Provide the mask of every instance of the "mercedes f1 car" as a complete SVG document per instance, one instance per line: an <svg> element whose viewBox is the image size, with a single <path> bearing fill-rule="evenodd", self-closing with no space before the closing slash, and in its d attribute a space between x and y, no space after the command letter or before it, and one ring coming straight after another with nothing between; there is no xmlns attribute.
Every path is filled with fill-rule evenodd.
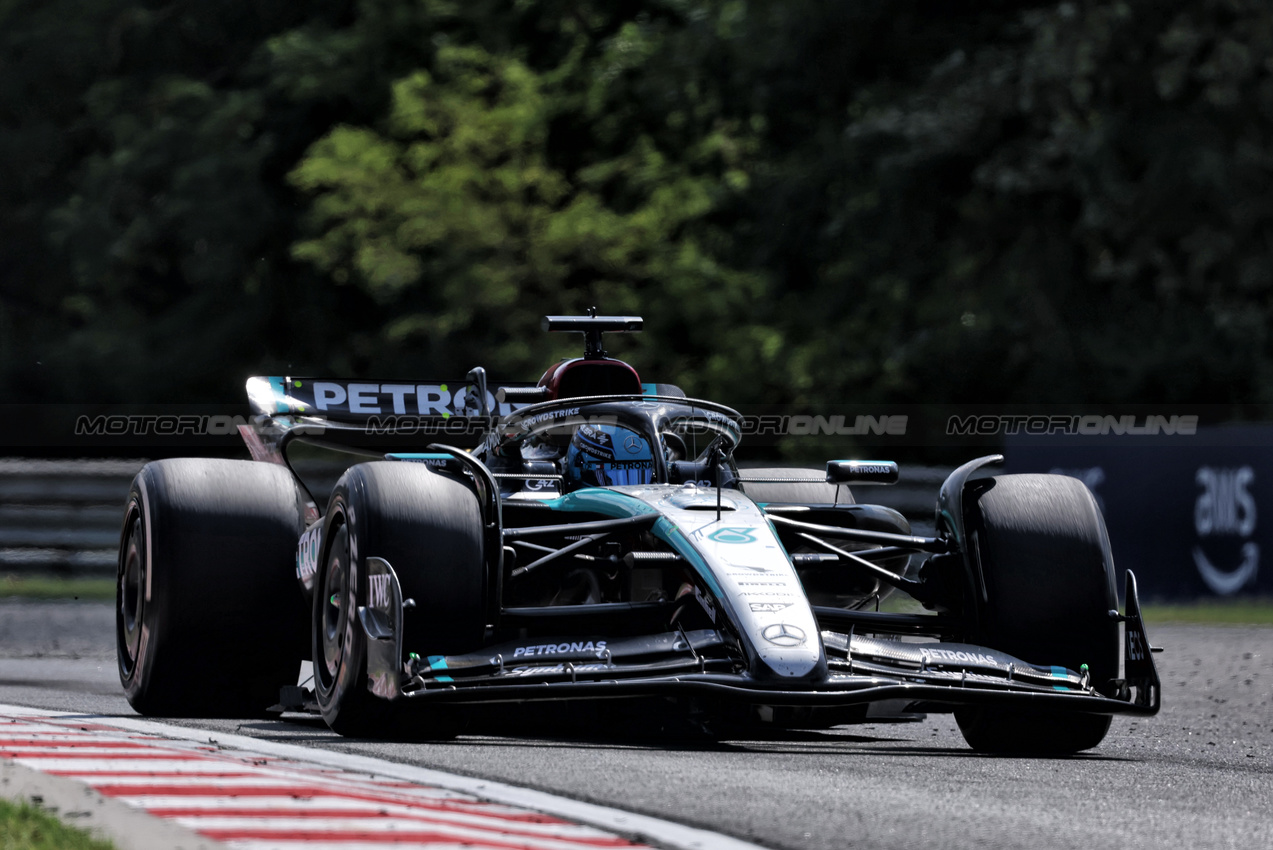
<svg viewBox="0 0 1273 850"><path fill-rule="evenodd" d="M602 333L640 330L639 317L546 317L545 329L584 333L585 356L556 363L536 384L488 385L482 368L452 383L346 381L266 376L247 381L254 422L240 429L254 460L170 459L146 464L132 485L122 531L118 576L117 644L120 678L132 707L148 715L247 716L274 709L316 709L335 732L355 736L445 736L474 705L644 699L711 723L824 728L894 713L953 712L968 744L980 751L1070 753L1098 746L1116 714L1153 715L1160 707L1160 687L1130 571L1120 614L1109 541L1096 500L1078 479L1054 475L972 475L1001 457L981 457L954 470L937 494L935 536L918 536L896 510L857 502L850 485L891 484L899 474L892 461L833 460L822 470L739 468L740 416L724 405L688 398L674 386L643 383L634 368L602 351ZM368 457L346 469L321 509L288 462L287 448L296 441L339 447ZM878 610L890 592L913 597L912 614ZM293 684L304 659L312 663L312 680Z"/></svg>

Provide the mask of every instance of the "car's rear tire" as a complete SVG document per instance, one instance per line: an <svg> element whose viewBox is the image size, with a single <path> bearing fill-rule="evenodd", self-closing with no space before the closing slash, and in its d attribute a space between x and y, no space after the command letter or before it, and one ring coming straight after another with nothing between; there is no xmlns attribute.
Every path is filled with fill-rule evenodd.
<svg viewBox="0 0 1273 850"><path fill-rule="evenodd" d="M281 466L225 459L169 459L146 464L132 482L122 533L117 575L117 655L121 682L131 706L141 714L163 716L240 717L261 716L278 700L279 686L292 684L306 652L307 614L294 569L297 541L304 528L304 497L290 473Z"/></svg>
<svg viewBox="0 0 1273 850"><path fill-rule="evenodd" d="M825 469L788 468L751 468L740 470L742 478L747 479L742 486L746 495L758 504L854 504L854 499L847 484L830 484L825 481L826 473ZM756 480L752 479L785 479L790 478L806 478L810 480L791 483Z"/></svg>
<svg viewBox="0 0 1273 850"><path fill-rule="evenodd" d="M333 730L346 736L434 738L452 736L458 729L458 714L376 697L368 688L366 635L354 613L368 597L366 558L386 559L399 579L404 599L414 599L415 606L404 611L404 651L414 651L422 656L461 653L479 648L485 632L483 529L480 507L475 494L465 483L409 462L373 462L352 466L335 486L324 524L322 556L315 586L313 616L314 693L324 718Z"/></svg>
<svg viewBox="0 0 1273 850"><path fill-rule="evenodd" d="M974 482L967 491L967 530L984 579L987 597L973 641L1033 664L1063 666L1077 671L1086 663L1094 684L1101 687L1118 675L1120 641L1117 622L1107 613L1117 605L1110 546L1103 518L1092 494L1080 480L1058 475L1005 475ZM994 706L970 706L956 710L956 720L966 741L979 752L1071 754L1098 746L1110 727L1110 716Z"/></svg>

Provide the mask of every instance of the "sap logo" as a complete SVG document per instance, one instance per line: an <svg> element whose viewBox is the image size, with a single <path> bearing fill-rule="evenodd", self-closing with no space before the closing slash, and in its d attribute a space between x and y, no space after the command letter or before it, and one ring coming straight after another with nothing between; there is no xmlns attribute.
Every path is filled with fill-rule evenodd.
<svg viewBox="0 0 1273 850"><path fill-rule="evenodd" d="M758 613L767 613L780 612L794 603L788 602L765 602L761 603L753 602L749 604L750 611Z"/></svg>

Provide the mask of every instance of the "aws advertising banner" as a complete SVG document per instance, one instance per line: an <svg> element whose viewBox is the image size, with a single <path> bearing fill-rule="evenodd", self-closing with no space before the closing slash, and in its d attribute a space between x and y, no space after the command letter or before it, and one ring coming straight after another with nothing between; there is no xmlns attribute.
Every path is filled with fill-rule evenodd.
<svg viewBox="0 0 1273 850"><path fill-rule="evenodd" d="M1245 595L1273 596L1273 426L1226 428L1199 428L1195 434L1168 438L1129 436L1086 440L1082 437L1023 437L1009 441L1005 453L1008 472L1046 472L1068 474L1083 480L1094 493L1104 512L1112 544L1119 588L1123 587L1123 570L1134 569L1142 596L1148 599L1195 599L1199 597Z"/></svg>

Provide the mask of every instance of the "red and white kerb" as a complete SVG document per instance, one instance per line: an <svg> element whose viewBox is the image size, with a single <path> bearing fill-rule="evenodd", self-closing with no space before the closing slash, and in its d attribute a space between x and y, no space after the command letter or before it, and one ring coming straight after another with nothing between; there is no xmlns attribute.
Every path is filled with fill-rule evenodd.
<svg viewBox="0 0 1273 850"><path fill-rule="evenodd" d="M509 850L578 850L643 847L611 833L509 805L487 802L465 793L309 763L130 731L69 716L34 717L0 715L0 756L41 772L82 781L106 796L174 822L211 839L240 848L370 848L393 844L416 847Z"/></svg>

